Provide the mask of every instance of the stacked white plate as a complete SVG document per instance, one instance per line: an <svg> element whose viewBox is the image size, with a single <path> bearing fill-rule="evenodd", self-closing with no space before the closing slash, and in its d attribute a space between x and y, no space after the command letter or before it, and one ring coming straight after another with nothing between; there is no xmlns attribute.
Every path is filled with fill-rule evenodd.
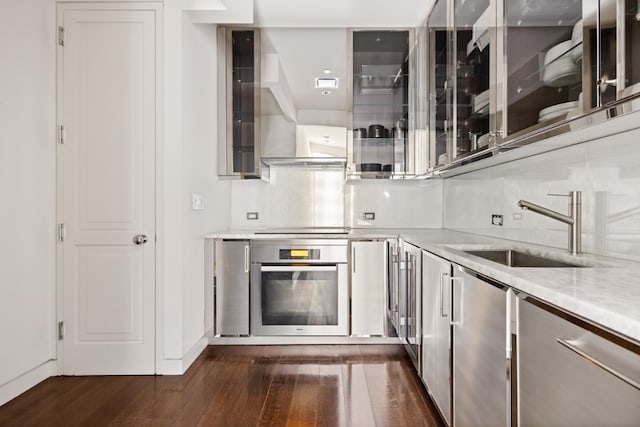
<svg viewBox="0 0 640 427"><path fill-rule="evenodd" d="M574 63L578 63L582 60L583 52L582 41L583 43L583 31L582 20L579 20L573 27L571 42L572 42L572 49L570 53L570 56Z"/></svg>
<svg viewBox="0 0 640 427"><path fill-rule="evenodd" d="M477 148L480 148L488 145L489 141L490 135L491 134L487 133L482 135L477 139Z"/></svg>
<svg viewBox="0 0 640 427"><path fill-rule="evenodd" d="M544 68L542 78L545 85L555 87L563 87L578 83L580 80L580 66L574 62L572 58L568 53L571 49L573 45L573 40L567 40L549 49L545 56L544 63Z"/></svg>
<svg viewBox="0 0 640 427"><path fill-rule="evenodd" d="M474 112L478 112L489 104L489 90L486 90L476 95L474 95L473 100L473 110Z"/></svg>
<svg viewBox="0 0 640 427"><path fill-rule="evenodd" d="M569 102L563 103L550 106L545 108L539 112L539 116L538 123L550 120L561 116L573 111L579 107L579 101L571 101Z"/></svg>

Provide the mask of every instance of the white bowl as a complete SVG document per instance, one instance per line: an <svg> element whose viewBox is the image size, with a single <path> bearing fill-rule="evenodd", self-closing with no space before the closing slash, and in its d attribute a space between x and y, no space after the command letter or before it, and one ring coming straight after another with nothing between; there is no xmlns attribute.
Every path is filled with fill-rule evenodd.
<svg viewBox="0 0 640 427"><path fill-rule="evenodd" d="M581 77L580 72L580 67L569 54L573 46L572 40L567 40L549 49L545 56L544 63L544 68L542 74L542 80L545 85L555 87L562 87L572 85L578 83ZM581 49L575 48L580 51L581 56Z"/></svg>
<svg viewBox="0 0 640 427"><path fill-rule="evenodd" d="M572 40L566 40L554 46L548 50L545 56L544 63L545 66L549 64L563 55L569 51L573 45Z"/></svg>
<svg viewBox="0 0 640 427"><path fill-rule="evenodd" d="M550 106L545 108L539 112L539 118L538 122L541 122L553 119L559 117L572 111L579 107L579 101L571 101L569 102L563 103Z"/></svg>
<svg viewBox="0 0 640 427"><path fill-rule="evenodd" d="M576 63L581 62L583 55L583 49L582 45L583 39L583 31L582 20L579 20L574 26L573 28L571 42L572 40L572 49L569 54L572 60Z"/></svg>

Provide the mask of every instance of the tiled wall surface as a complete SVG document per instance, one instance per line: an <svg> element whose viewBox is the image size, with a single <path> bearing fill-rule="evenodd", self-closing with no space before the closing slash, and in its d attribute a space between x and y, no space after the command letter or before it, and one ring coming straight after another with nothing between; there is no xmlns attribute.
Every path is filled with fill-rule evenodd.
<svg viewBox="0 0 640 427"><path fill-rule="evenodd" d="M371 180L349 181L345 184L346 208L346 225L353 228L442 228L442 180L438 179L431 180ZM375 220L364 220L364 212L375 212Z"/></svg>
<svg viewBox="0 0 640 427"><path fill-rule="evenodd" d="M442 228L442 180L345 180L344 170L317 170L300 167L271 167L270 183L257 180L241 180L232 182L231 212L232 228L311 227L344 226L356 228ZM259 220L246 220L246 212L259 212ZM375 220L363 220L364 212L375 212Z"/></svg>
<svg viewBox="0 0 640 427"><path fill-rule="evenodd" d="M232 182L231 211L231 228L330 227L344 227L344 174L343 170L311 169L300 167L272 167L270 173L270 182L255 180L240 180ZM247 212L258 212L259 220L247 220L246 216Z"/></svg>
<svg viewBox="0 0 640 427"><path fill-rule="evenodd" d="M551 193L567 193L572 190L583 191L583 252L635 260L640 260L640 152L638 145L640 138L640 130L633 130L493 167L444 180L444 226L451 229L539 244L566 249L568 237L567 225L529 211L523 211L517 205L518 200L524 199L566 214L568 210L568 198L547 195ZM491 214L503 214L504 226L500 227L491 225Z"/></svg>

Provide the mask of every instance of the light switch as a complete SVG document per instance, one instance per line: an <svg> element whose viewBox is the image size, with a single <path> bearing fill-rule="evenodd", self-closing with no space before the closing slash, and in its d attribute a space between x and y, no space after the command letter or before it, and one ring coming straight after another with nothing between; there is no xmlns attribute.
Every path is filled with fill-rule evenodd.
<svg viewBox="0 0 640 427"><path fill-rule="evenodd" d="M257 212L247 212L246 216L247 220L258 220L259 218L259 213Z"/></svg>
<svg viewBox="0 0 640 427"><path fill-rule="evenodd" d="M199 194L192 194L192 209L195 210L203 210L204 208L204 196Z"/></svg>
<svg viewBox="0 0 640 427"><path fill-rule="evenodd" d="M366 220L375 220L375 212L364 212L363 215L363 219Z"/></svg>

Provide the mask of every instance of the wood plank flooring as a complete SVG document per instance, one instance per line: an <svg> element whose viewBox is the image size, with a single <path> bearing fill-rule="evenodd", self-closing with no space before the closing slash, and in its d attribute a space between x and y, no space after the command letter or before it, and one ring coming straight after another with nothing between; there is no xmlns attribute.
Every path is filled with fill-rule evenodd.
<svg viewBox="0 0 640 427"><path fill-rule="evenodd" d="M136 376L52 377L0 408L0 426L277 426L441 426L443 425L402 347L398 345L311 345L307 346L209 346L183 376Z"/></svg>

